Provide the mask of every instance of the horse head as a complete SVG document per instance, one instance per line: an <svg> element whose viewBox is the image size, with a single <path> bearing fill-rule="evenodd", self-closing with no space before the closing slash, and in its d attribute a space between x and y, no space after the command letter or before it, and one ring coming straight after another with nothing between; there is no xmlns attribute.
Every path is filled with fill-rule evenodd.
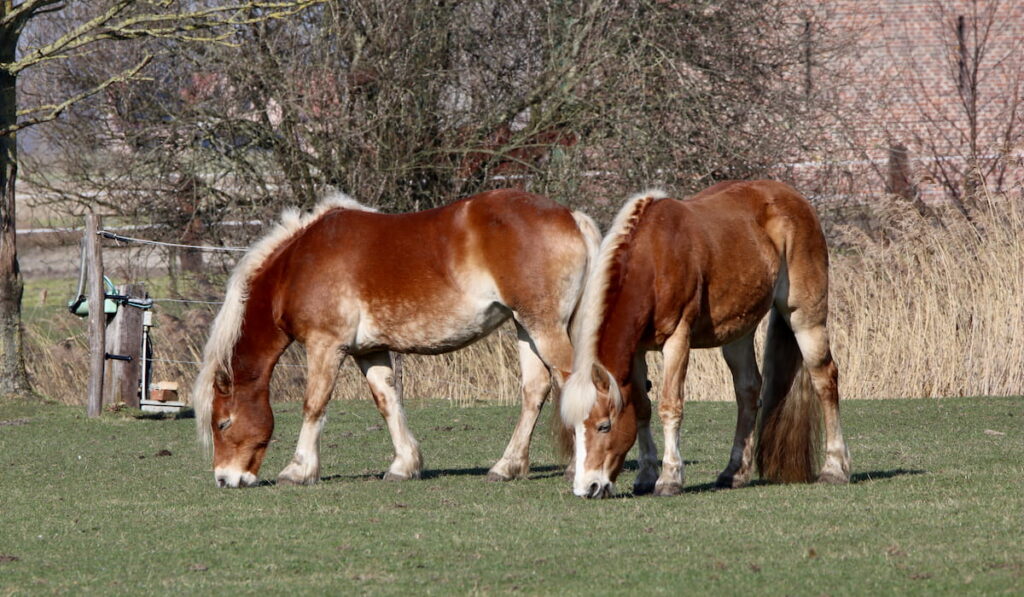
<svg viewBox="0 0 1024 597"><path fill-rule="evenodd" d="M566 385L563 397L563 420L575 428L575 471L573 491L576 496L592 498L604 498L614 496L614 483L622 469L627 455L637 437L637 414L630 398L631 388L628 384L622 385L602 364L594 363L588 368L584 367L573 373Z"/></svg>
<svg viewBox="0 0 1024 597"><path fill-rule="evenodd" d="M219 487L243 487L257 485L257 476L274 428L274 421L265 384L234 384L226 372L221 371L216 374L213 384L213 395L210 427L213 443L213 459L215 480Z"/></svg>

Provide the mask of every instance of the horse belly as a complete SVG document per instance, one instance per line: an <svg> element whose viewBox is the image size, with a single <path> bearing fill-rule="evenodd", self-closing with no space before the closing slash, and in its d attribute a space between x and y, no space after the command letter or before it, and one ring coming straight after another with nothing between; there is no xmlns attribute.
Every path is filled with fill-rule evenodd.
<svg viewBox="0 0 1024 597"><path fill-rule="evenodd" d="M701 314L693 327L691 335L691 348L708 348L721 346L732 342L744 336L754 329L770 309L774 296L779 267L777 259L768 262L760 272L745 276L743 284L732 283L711 288L708 294L707 304L703 305Z"/></svg>
<svg viewBox="0 0 1024 597"><path fill-rule="evenodd" d="M771 306L770 296L766 304L737 316L715 322L714 325L702 325L694 328L691 337L691 348L713 348L728 344L743 337L756 327Z"/></svg>
<svg viewBox="0 0 1024 597"><path fill-rule="evenodd" d="M426 301L391 308L363 309L355 340L349 351L355 354L386 349L401 353L434 354L446 353L464 347L489 334L511 316L511 311L503 305L495 301L470 301L461 297L457 299Z"/></svg>

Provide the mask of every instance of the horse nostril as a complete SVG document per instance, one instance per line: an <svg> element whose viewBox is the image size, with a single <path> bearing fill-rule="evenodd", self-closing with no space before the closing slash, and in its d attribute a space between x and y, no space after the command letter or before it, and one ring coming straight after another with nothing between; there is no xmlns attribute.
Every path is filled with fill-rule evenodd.
<svg viewBox="0 0 1024 597"><path fill-rule="evenodd" d="M219 477L216 479L218 488L222 488L226 486L226 482L224 478L223 477Z"/></svg>
<svg viewBox="0 0 1024 597"><path fill-rule="evenodd" d="M593 498L598 497L600 490L600 484L594 481L589 487L587 495L589 498Z"/></svg>

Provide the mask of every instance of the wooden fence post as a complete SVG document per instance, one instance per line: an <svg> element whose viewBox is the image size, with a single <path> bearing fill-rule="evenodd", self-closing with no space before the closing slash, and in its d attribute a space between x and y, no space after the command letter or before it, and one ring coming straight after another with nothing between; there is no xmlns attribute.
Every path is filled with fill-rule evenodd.
<svg viewBox="0 0 1024 597"><path fill-rule="evenodd" d="M88 272L88 289L87 296L89 317L90 372L89 376L87 402L87 416L96 417L101 414L104 378L105 346L105 320L104 305L105 297L102 258L98 233L101 223L100 217L94 214L87 214L85 218L85 235L84 239Z"/></svg>
<svg viewBox="0 0 1024 597"><path fill-rule="evenodd" d="M121 305L107 329L108 352L111 356L108 371L108 382L105 387L106 391L105 403L111 405L122 403L132 408L140 408L140 387L143 362L142 348L143 326L143 309L128 305ZM143 284L124 284L118 288L118 294L135 301L142 301L148 298ZM142 394L144 399L146 389L142 387Z"/></svg>

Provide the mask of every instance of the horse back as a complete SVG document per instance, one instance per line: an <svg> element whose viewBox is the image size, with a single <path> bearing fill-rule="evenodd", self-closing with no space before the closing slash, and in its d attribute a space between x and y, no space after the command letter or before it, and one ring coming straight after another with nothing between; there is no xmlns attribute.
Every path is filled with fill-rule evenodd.
<svg viewBox="0 0 1024 597"><path fill-rule="evenodd" d="M269 286L275 289L274 311L279 327L299 339L321 330L350 336L345 342L368 350L383 347L429 352L447 351L490 331L514 311L539 312L558 302L563 280L586 263L585 247L570 212L547 198L512 190L485 192L436 209L404 214L390 214L344 209L331 210L298 235L268 269ZM547 283L552 283L550 295L544 291Z"/></svg>
<svg viewBox="0 0 1024 597"><path fill-rule="evenodd" d="M810 204L791 187L774 181L722 182L686 200L665 199L652 204L645 215L635 242L637 254L649 256L655 297L653 330L657 344L673 332L681 319L689 319L694 347L718 346L736 339L759 321L771 306L780 278L791 276L794 263L803 277L810 268L827 279L827 253L818 221Z"/></svg>
<svg viewBox="0 0 1024 597"><path fill-rule="evenodd" d="M526 317L541 317L544 311L569 315L581 288L567 289L582 284L587 255L585 240L571 211L548 198L514 190L485 192L468 199L463 225L469 235L463 258L471 267L489 272L506 305Z"/></svg>

